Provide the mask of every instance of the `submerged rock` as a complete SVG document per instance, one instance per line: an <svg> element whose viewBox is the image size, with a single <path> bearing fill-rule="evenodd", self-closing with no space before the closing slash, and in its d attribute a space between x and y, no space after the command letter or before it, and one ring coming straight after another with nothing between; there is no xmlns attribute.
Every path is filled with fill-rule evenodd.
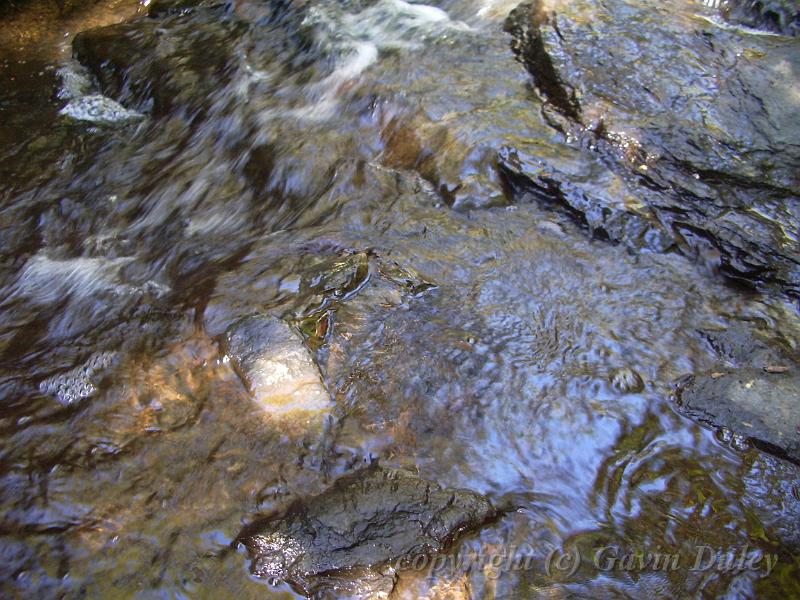
<svg viewBox="0 0 800 600"><path fill-rule="evenodd" d="M224 350L246 387L260 407L266 412L273 415L318 415L327 413L332 407L330 395L322 382L319 370L299 336L293 332L285 321L266 315L259 315L245 318L232 325L225 335Z"/></svg>
<svg viewBox="0 0 800 600"><path fill-rule="evenodd" d="M480 526L496 515L492 505L484 496L467 490L446 489L401 470L372 466L340 479L330 488L315 498L295 501L284 514L252 525L239 537L251 556L251 571L259 577L285 580L300 592L309 595L325 590L372 598L388 594L393 588L395 567L402 567L415 557L443 551L462 531Z"/></svg>
<svg viewBox="0 0 800 600"><path fill-rule="evenodd" d="M760 369L772 365L793 364L797 362L797 354L791 350L790 344L776 331L772 331L769 336L743 323L734 323L721 330L706 330L699 332L725 365L721 370L731 366L736 367L751 367Z"/></svg>
<svg viewBox="0 0 800 600"><path fill-rule="evenodd" d="M509 150L500 162L517 195L525 193L562 203L577 220L617 241L651 249L649 238L663 236L672 241L664 249L674 246L736 280L763 287L777 287L794 297L800 296L800 252L794 234L800 227L798 165L800 161L800 121L797 102L787 101L800 84L800 74L789 66L800 61L800 49L795 40L773 36L757 36L719 27L659 4L612 0L599 4L583 0L559 4L557 11L549 11L543 2L526 3L513 11L505 25L512 38L512 48L531 75L544 104L544 113L551 125L613 167L625 188L607 198L592 192L580 182ZM627 195L633 199L627 204L617 200Z"/></svg>
<svg viewBox="0 0 800 600"><path fill-rule="evenodd" d="M726 427L735 433L750 439L755 446L784 458L800 464L800 378L789 369L784 373L771 373L763 369L743 368L730 373L716 373L695 376L684 385L679 393L680 402L685 410L698 419L718 427Z"/></svg>
<svg viewBox="0 0 800 600"><path fill-rule="evenodd" d="M97 80L103 93L130 108L159 115L179 107L196 108L214 92L226 78L232 59L232 43L239 37L246 27L243 23L227 16L220 10L198 8L190 19L182 19L180 15L169 17L165 20L145 18L84 31L78 34L73 41L73 55Z"/></svg>
<svg viewBox="0 0 800 600"><path fill-rule="evenodd" d="M226 7L228 3L223 0L153 0L149 5L148 16L155 18L175 14L182 14L193 11L198 8L217 8Z"/></svg>

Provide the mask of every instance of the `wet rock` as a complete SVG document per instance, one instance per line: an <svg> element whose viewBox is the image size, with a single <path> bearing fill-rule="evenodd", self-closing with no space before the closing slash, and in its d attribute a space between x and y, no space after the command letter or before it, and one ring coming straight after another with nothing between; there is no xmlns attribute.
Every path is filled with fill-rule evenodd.
<svg viewBox="0 0 800 600"><path fill-rule="evenodd" d="M548 17L541 2L522 4L511 12L504 26L505 31L512 34L512 50L523 62L533 77L540 92L560 111L565 115L576 120L580 118L580 108L575 89L561 76L558 63L550 56L541 27L547 24Z"/></svg>
<svg viewBox="0 0 800 600"><path fill-rule="evenodd" d="M399 304L436 286L424 276L406 264L402 265L373 249L360 250L335 237L307 239L293 232L278 242L254 246L234 280L228 281L226 274L221 277L217 290L206 311L206 328L214 336L222 335L240 315L260 311L267 305L271 312L296 326L305 335L305 343L315 351L326 336L328 325L342 307L352 303L370 288L378 288L383 300L372 299L387 305Z"/></svg>
<svg viewBox="0 0 800 600"><path fill-rule="evenodd" d="M749 367L760 368L770 365L790 364L796 362L795 354L786 342L775 331L769 338L759 332L751 330L743 324L734 324L722 330L713 330L702 331L701 335L706 339L711 347L726 364L736 367Z"/></svg>
<svg viewBox="0 0 800 600"><path fill-rule="evenodd" d="M170 20L142 19L89 30L79 33L73 41L73 53L76 59L89 70L99 83L103 93L131 109L158 114L162 114L178 107L196 109L227 78L232 58L232 42L244 31L244 24L217 11L207 9L195 11L191 20L174 17Z"/></svg>
<svg viewBox="0 0 800 600"><path fill-rule="evenodd" d="M724 427L751 440L756 447L800 464L800 378L795 370L784 373L768 373L761 369L743 368L731 373L714 373L696 376L683 386L678 395L682 406L689 414L700 420L718 427Z"/></svg>
<svg viewBox="0 0 800 600"><path fill-rule="evenodd" d="M380 287L392 286L398 294L416 295L434 286L412 269L403 266L374 252L355 252L348 250L338 256L321 260L315 264L308 260L302 270L298 269L301 276L297 283L296 295L287 307L288 312L294 320L316 315L328 308L335 309L341 302L350 300L363 289L369 281Z"/></svg>
<svg viewBox="0 0 800 600"><path fill-rule="evenodd" d="M285 321L266 315L259 315L245 318L232 325L225 335L223 348L246 387L260 407L267 413L275 415L320 415L330 410L332 406L330 396L322 381L318 368L298 335L293 332Z"/></svg>
<svg viewBox="0 0 800 600"><path fill-rule="evenodd" d="M408 117L392 116L383 128L381 134L385 145L382 158L383 162L393 168L414 170L425 180L429 182L447 205L464 210L508 205L508 201L502 192L497 166L496 151L488 145L472 146L459 139L447 126L432 121L423 114L418 114Z"/></svg>
<svg viewBox="0 0 800 600"><path fill-rule="evenodd" d="M316 303L321 306L327 298L344 298L359 288L367 278L369 271L368 253L360 252L346 255L338 259L324 262L310 269L304 276L301 286L301 291L312 299L310 304Z"/></svg>
<svg viewBox="0 0 800 600"><path fill-rule="evenodd" d="M726 0L720 3L720 10L723 17L729 22L784 35L796 37L800 35L800 4L795 0Z"/></svg>
<svg viewBox="0 0 800 600"><path fill-rule="evenodd" d="M680 161L700 174L735 177L760 185L767 184L797 192L800 184L793 170L799 151L796 142L795 107L786 104L784 94L797 80L795 75L773 67L782 61L793 62L799 53L794 41L765 37L748 37L726 30L699 28L654 6L615 0L599 7L587 2L571 3L550 14L536 3L515 9L506 26L514 37L512 48L527 67L545 98L565 115L591 129L600 137L641 146L630 159L654 157L673 163ZM657 20L661 23L652 36L638 34ZM536 69L539 61L549 61L553 70ZM785 155L768 157L763 154L771 149ZM658 161L644 171L653 178L651 171ZM641 162L631 166L639 170Z"/></svg>
<svg viewBox="0 0 800 600"><path fill-rule="evenodd" d="M372 466L342 478L320 495L305 501L297 500L285 513L249 527L240 537L252 558L251 569L259 577L285 580L301 593L312 594L327 591L369 597L378 597L391 591L395 567L414 557L443 551L462 531L481 526L495 515L495 510L486 498L472 491L447 489L403 471Z"/></svg>
<svg viewBox="0 0 800 600"><path fill-rule="evenodd" d="M614 197L616 190L624 189L625 184L622 179L609 172L603 173L602 177L611 183L606 192L593 185L589 190L582 184L591 177L600 177L597 173L564 172L534 156L528 156L513 148L505 147L500 150L498 162L500 173L509 192L519 203L536 202L566 215L591 233L592 237L620 242L634 249L647 249L658 252L665 252L676 248L676 242L654 212L646 206L640 205L634 208L624 203L624 198Z"/></svg>
<svg viewBox="0 0 800 600"><path fill-rule="evenodd" d="M800 250L790 239L800 223L797 201L800 191L796 165L800 163L800 126L797 103L787 101L799 84L800 73L789 67L800 59L800 49L793 40L774 36L756 36L724 29L659 4L611 0L598 5L587 1L560 4L554 13L539 2L518 6L505 24L512 37L512 49L527 68L544 103L543 111L552 127L595 154L617 172L636 208L617 205L596 194L584 193L582 184L555 173L543 174L524 160L515 162L507 156L502 165L527 190L542 195L540 181L551 180L544 196L566 198L571 211L586 223L611 219L615 224L604 229L612 240L638 245L628 229L641 240L641 231L649 224L681 250L732 279L752 285L780 289L793 296L800 296Z"/></svg>

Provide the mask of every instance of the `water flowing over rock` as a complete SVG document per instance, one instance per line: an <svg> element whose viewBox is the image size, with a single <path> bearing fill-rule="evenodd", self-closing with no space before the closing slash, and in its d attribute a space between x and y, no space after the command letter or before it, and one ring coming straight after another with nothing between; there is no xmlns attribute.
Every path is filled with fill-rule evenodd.
<svg viewBox="0 0 800 600"><path fill-rule="evenodd" d="M130 111L115 101L100 95L88 95L72 101L61 110L61 114L77 120L106 124L122 123L137 120L143 118L142 114L135 111Z"/></svg>
<svg viewBox="0 0 800 600"><path fill-rule="evenodd" d="M448 489L404 471L374 465L341 478L320 495L304 501L297 500L284 514L250 526L240 537L252 558L251 571L259 577L285 580L304 595L327 591L367 598L384 597L392 590L395 567L404 567L416 557L441 552L464 531L479 527L496 515L492 505L485 497L471 491Z"/></svg>
<svg viewBox="0 0 800 600"><path fill-rule="evenodd" d="M513 35L512 48L532 76L538 92L546 100L545 113L554 128L580 141L620 173L630 194L642 204L633 209L584 192L579 185L528 157L508 152L502 163L516 192L551 197L593 230L635 247L652 247L646 242L654 236L665 237L684 252L706 262L733 280L768 287L777 287L793 297L800 295L800 254L795 233L799 226L800 103L794 91L800 84L797 67L800 50L795 40L726 30L690 16L666 17L670 9L659 4L609 0L598 3L580 1L556 5L554 11L540 1L519 6L508 18L505 29Z"/></svg>
<svg viewBox="0 0 800 600"><path fill-rule="evenodd" d="M722 16L729 22L789 36L800 36L800 3L796 0L712 0L720 9Z"/></svg>
<svg viewBox="0 0 800 600"><path fill-rule="evenodd" d="M611 375L610 381L613 387L621 393L640 393L645 387L641 377L635 370L626 367L615 370Z"/></svg>
<svg viewBox="0 0 800 600"><path fill-rule="evenodd" d="M502 26L517 0L157 0L97 0L49 29L44 58L18 50L0 59L0 488L0 596L59 598L170 597L260 599L273 596L428 598L794 597L800 576L800 470L792 440L800 329L796 305L798 236L797 39L722 20L719 9L695 0L551 0L521 8ZM598 571L589 563L599 547L693 555L698 545L780 556L774 571ZM548 551L576 546L586 561L573 575L546 572ZM82 105L106 122L76 120L61 113ZM493 567L517 545L523 568Z"/></svg>
<svg viewBox="0 0 800 600"><path fill-rule="evenodd" d="M271 414L288 415L318 414L328 412L332 405L329 393L321 381L319 370L299 337L291 331L287 322L269 316L253 316L238 321L227 331L224 342L224 349L254 399L264 411Z"/></svg>
<svg viewBox="0 0 800 600"><path fill-rule="evenodd" d="M179 107L193 107L198 110L197 101L207 98L226 79L231 67L231 44L246 26L241 21L225 13L224 7L216 8L197 8L190 23L180 14L167 16L163 19L142 19L84 31L77 35L73 43L73 52L76 59L88 69L97 80L103 93L130 109L155 114L163 114Z"/></svg>
<svg viewBox="0 0 800 600"><path fill-rule="evenodd" d="M148 16L153 17L160 17L173 14L182 14L190 12L198 8L217 8L226 7L229 3L222 0L153 0L148 7Z"/></svg>

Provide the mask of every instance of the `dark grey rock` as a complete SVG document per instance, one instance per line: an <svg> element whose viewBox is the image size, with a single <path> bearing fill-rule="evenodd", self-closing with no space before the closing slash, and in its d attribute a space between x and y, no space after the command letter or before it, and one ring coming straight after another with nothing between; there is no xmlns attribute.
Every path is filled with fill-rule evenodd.
<svg viewBox="0 0 800 600"><path fill-rule="evenodd" d="M266 70L276 71L286 78L308 79L328 75L332 62L324 59L327 51L316 44L312 26L305 21L306 7L304 2L275 1L248 5L247 10L233 11L232 3L209 0L167 0L154 5L149 16L81 32L73 40L73 55L99 83L102 92L130 109L160 115L180 111L188 117L201 116L217 103L226 101L221 92L234 75L241 72L245 54L248 73Z"/></svg>
<svg viewBox="0 0 800 600"><path fill-rule="evenodd" d="M800 84L800 45L791 38L751 35L717 26L659 4L614 0L596 2L580 1L560 4L557 12L549 12L541 2L520 5L508 18L505 29L512 35L512 48L531 75L544 104L543 111L551 125L593 153L619 174L636 209L587 190L583 184L510 149L499 161L516 195L527 194L560 204L587 228L634 247L654 248L647 240L656 237L664 249L675 247L737 281L760 287L777 288L795 297L800 296L800 247L787 241L787 232L800 230L800 106L786 100Z"/></svg>
<svg viewBox="0 0 800 600"><path fill-rule="evenodd" d="M407 472L374 465L340 479L330 488L315 498L296 501L284 514L253 524L239 538L249 551L252 571L256 576L288 581L299 592L310 595L325 590L371 597L391 591L394 566L399 566L419 555L426 555L442 551L463 531L481 526L496 514L491 504L483 495L465 490L444 489L432 482L421 479Z"/></svg>
<svg viewBox="0 0 800 600"><path fill-rule="evenodd" d="M594 185L586 186L591 174L579 177L572 173L559 171L556 167L535 156L528 156L514 148L503 147L498 156L498 168L511 195L521 202L536 202L563 213L591 232L593 237L620 242L634 249L646 249L658 252L665 252L676 248L677 244L673 236L659 219L657 213L644 204L635 210L625 207L621 207L613 192L600 193ZM624 185L623 178L616 178L620 184ZM644 195L646 190L638 190Z"/></svg>
<svg viewBox="0 0 800 600"><path fill-rule="evenodd" d="M743 323L735 323L722 330L703 330L701 334L723 362L728 366L762 368L766 366L792 364L797 362L796 354L778 332L771 332L769 336Z"/></svg>
<svg viewBox="0 0 800 600"><path fill-rule="evenodd" d="M800 3L796 0L724 0L720 7L722 16L729 22L784 35L796 37L800 35Z"/></svg>
<svg viewBox="0 0 800 600"><path fill-rule="evenodd" d="M694 417L717 427L724 427L751 440L756 447L800 464L800 381L800 377L791 369L786 373L768 373L762 369L744 368L731 373L717 373L695 376L680 389L679 397L682 407Z"/></svg>
<svg viewBox="0 0 800 600"><path fill-rule="evenodd" d="M167 20L145 18L80 32L73 41L73 56L87 68L98 81L103 93L131 109L159 115L180 107L190 113L201 108L206 100L228 77L232 68L233 54L233 41L241 35L246 25L217 11L206 9L202 11L197 9L189 20L176 15Z"/></svg>

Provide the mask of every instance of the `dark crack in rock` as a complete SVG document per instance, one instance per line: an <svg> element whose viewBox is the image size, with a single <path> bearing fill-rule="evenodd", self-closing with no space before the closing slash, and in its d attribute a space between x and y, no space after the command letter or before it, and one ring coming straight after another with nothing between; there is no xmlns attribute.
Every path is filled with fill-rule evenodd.
<svg viewBox="0 0 800 600"><path fill-rule="evenodd" d="M404 471L374 465L337 480L332 487L312 499L295 501L284 514L256 523L245 530L239 538L250 554L252 572L258 577L288 581L297 591L309 595L333 590L337 593L372 597L391 592L395 568L418 556L441 552L463 531L479 527L495 516L493 505L482 495L466 490L447 489Z"/></svg>

